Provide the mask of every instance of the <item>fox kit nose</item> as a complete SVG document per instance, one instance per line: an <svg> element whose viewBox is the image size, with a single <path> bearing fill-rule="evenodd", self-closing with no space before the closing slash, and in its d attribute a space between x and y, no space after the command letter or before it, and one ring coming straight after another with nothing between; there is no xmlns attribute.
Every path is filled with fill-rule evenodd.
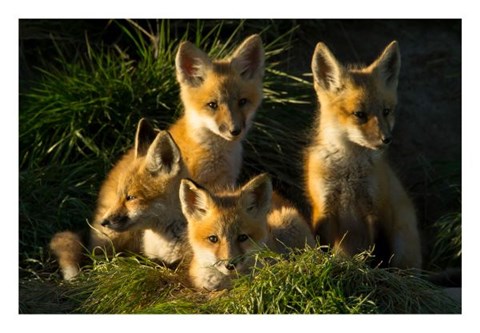
<svg viewBox="0 0 480 333"><path fill-rule="evenodd" d="M128 216L124 215L114 215L104 219L101 223L102 226L112 229L118 229L123 228L127 225L129 220Z"/></svg>
<svg viewBox="0 0 480 333"><path fill-rule="evenodd" d="M384 137L383 139L382 137L382 142L386 145L390 144L392 142L392 138L390 137Z"/></svg>
<svg viewBox="0 0 480 333"><path fill-rule="evenodd" d="M234 129L230 131L230 134L235 137L239 135L241 133L241 129L239 128L234 128Z"/></svg>

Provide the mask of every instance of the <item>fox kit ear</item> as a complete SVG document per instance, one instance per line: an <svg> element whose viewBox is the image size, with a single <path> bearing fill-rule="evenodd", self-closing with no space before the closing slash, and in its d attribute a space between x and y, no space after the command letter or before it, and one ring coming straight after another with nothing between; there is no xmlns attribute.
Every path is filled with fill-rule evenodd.
<svg viewBox="0 0 480 333"><path fill-rule="evenodd" d="M193 181L189 179L182 179L181 181L179 193L182 211L185 216L188 220L193 218L198 219L204 217L208 209L209 201L211 197L208 191L197 184Z"/></svg>
<svg viewBox="0 0 480 333"><path fill-rule="evenodd" d="M150 146L154 140L158 132L154 129L150 123L146 118L141 118L137 126L136 134L135 139L135 158L141 157L146 155L148 150Z"/></svg>
<svg viewBox="0 0 480 333"><path fill-rule="evenodd" d="M176 57L176 72L178 81L193 86L197 86L202 83L207 69L213 65L207 54L199 49L193 44L185 40L179 47Z"/></svg>
<svg viewBox="0 0 480 333"><path fill-rule="evenodd" d="M343 67L337 60L325 44L320 41L316 46L313 56L312 61L312 71L315 83L322 89L328 91L334 91L340 89L342 85L342 81Z"/></svg>
<svg viewBox="0 0 480 333"><path fill-rule="evenodd" d="M269 175L265 173L256 177L251 180L245 185L241 188L241 204L248 213L255 216L262 215L266 215L270 209L271 205L272 195L273 190L272 185Z"/></svg>
<svg viewBox="0 0 480 333"><path fill-rule="evenodd" d="M236 49L231 58L231 62L234 67L239 71L241 76L245 79L262 78L264 74L264 51L262 41L259 35L256 34L249 37Z"/></svg>
<svg viewBox="0 0 480 333"><path fill-rule="evenodd" d="M171 136L167 131L161 131L156 137L154 141L149 147L146 158L146 168L151 172L161 172L169 174L176 174L180 169L180 163L181 155L177 146Z"/></svg>
<svg viewBox="0 0 480 333"><path fill-rule="evenodd" d="M378 58L371 66L373 67L373 71L377 73L383 81L388 88L396 89L398 84L399 75L401 64L401 59L399 47L397 42L393 41L387 46L383 52Z"/></svg>

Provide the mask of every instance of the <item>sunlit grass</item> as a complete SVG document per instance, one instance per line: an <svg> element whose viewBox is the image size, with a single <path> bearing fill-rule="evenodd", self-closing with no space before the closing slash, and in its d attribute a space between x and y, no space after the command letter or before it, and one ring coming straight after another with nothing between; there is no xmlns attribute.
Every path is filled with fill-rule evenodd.
<svg viewBox="0 0 480 333"><path fill-rule="evenodd" d="M418 272L372 268L368 264L369 253L363 253L351 259L339 258L317 248L311 248L291 255L288 259L267 251L256 254L258 266L249 274L236 279L232 290L217 292L196 291L189 286L184 269L171 270L139 256L117 257L94 261L92 265L85 268L79 277L71 283L60 283L56 292L52 287L46 288L47 283L26 286L29 295L46 294L50 300L37 303L38 308L44 306L45 312L62 312L67 304L70 310L77 313L165 313L269 314L396 313L460 313L460 305L447 297L444 291L421 278ZM23 305L25 309L32 305L32 298L26 298Z"/></svg>

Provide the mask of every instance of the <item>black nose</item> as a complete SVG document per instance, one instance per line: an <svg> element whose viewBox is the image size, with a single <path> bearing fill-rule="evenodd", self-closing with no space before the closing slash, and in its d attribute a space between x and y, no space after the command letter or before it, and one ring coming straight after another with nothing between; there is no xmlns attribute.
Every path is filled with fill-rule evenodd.
<svg viewBox="0 0 480 333"><path fill-rule="evenodd" d="M129 216L121 214L117 214L115 215L109 216L108 218L104 219L101 223L102 226L112 228L120 228L125 226L129 220Z"/></svg>
<svg viewBox="0 0 480 333"><path fill-rule="evenodd" d="M392 142L392 138L390 137L386 137L382 139L382 141L383 143L388 145L389 144Z"/></svg>
<svg viewBox="0 0 480 333"><path fill-rule="evenodd" d="M226 270L230 270L230 271L235 269L235 265L231 263L229 263L224 266L228 269Z"/></svg>
<svg viewBox="0 0 480 333"><path fill-rule="evenodd" d="M233 136L237 136L241 133L241 129L237 128L236 128L231 131L230 132L231 135Z"/></svg>

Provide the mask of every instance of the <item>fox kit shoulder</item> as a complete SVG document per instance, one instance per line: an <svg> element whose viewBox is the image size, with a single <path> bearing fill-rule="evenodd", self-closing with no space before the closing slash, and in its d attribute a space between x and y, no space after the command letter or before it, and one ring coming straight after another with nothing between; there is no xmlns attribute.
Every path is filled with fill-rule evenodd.
<svg viewBox="0 0 480 333"><path fill-rule="evenodd" d="M312 60L312 70L314 78L314 85L320 106L316 131L311 144L306 150L305 163L306 188L312 207L312 224L321 241L325 241L341 252L351 254L367 249L378 241L380 237L388 243L389 255L393 255L392 264L401 267L421 267L420 244L414 208L404 189L390 168L385 156L385 150L392 140L397 100L397 89L400 66L400 52L397 42L392 42L373 63L365 67L345 67L335 57L325 44L318 42Z"/></svg>
<svg viewBox="0 0 480 333"><path fill-rule="evenodd" d="M285 253L291 248L303 248L306 244L314 246L313 236L308 225L295 208L284 200L277 204L272 204L272 185L269 177L264 174L254 178L237 191L226 191L214 194L192 181L187 179L183 180L180 189L180 197L183 211L188 221L188 236L193 255L189 271L192 282L197 289L216 290L229 288L232 278L239 274L246 273L254 264L252 256L252 252L266 246L277 252Z"/></svg>
<svg viewBox="0 0 480 333"><path fill-rule="evenodd" d="M262 82L264 70L264 52L261 39L257 34L246 39L229 58L222 60L211 60L208 55L189 42L183 42L179 47L176 57L176 73L181 92L181 98L184 108L184 114L169 130L180 148L185 162L192 178L205 185L234 185L239 174L242 161L242 147L241 142L250 128L253 117L262 100Z"/></svg>
<svg viewBox="0 0 480 333"><path fill-rule="evenodd" d="M134 147L128 151L110 171L101 187L90 233L89 249L104 248L109 252L113 249L117 251L128 251L142 253L151 258L161 260L170 265L181 259L186 241L186 223L182 213L177 193L182 178L188 176L178 148L168 132L154 130L144 118L138 124ZM76 238L69 232L57 234L52 241L51 248L59 259L59 263L66 279L73 277L78 273L78 265L81 248L73 245ZM77 267L75 272L73 267Z"/></svg>

